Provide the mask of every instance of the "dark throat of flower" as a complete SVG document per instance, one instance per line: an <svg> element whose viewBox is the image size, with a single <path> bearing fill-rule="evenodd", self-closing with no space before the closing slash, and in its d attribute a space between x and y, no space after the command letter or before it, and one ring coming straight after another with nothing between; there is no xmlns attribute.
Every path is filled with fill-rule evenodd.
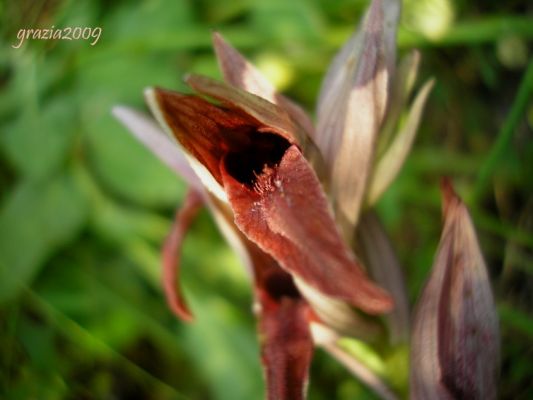
<svg viewBox="0 0 533 400"><path fill-rule="evenodd" d="M257 191L261 191L270 184L271 180L275 173L276 166L278 165L290 144L286 139L274 133L264 132L254 134L254 140L249 142L247 146L233 151L228 152L224 160L226 171L236 180Z"/></svg>

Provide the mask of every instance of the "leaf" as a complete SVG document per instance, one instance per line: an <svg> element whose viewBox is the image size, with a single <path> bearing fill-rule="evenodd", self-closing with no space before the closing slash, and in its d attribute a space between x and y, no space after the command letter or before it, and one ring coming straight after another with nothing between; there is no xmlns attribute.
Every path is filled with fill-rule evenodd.
<svg viewBox="0 0 533 400"><path fill-rule="evenodd" d="M0 212L0 301L6 300L16 295L21 287L29 283L50 256L75 238L83 226L87 213L85 200L69 174L63 174L51 180L38 183L26 180L18 185L5 201Z"/></svg>
<svg viewBox="0 0 533 400"><path fill-rule="evenodd" d="M212 292L204 295L191 298L191 308L197 311L198 319L192 324L187 324L182 327L183 334L181 345L188 353L194 366L199 370L205 381L209 383L210 397L217 400L253 399L259 398L262 391L261 372L258 356L259 351L254 331L240 324L230 323L235 321L235 311L223 299L215 297Z"/></svg>
<svg viewBox="0 0 533 400"><path fill-rule="evenodd" d="M2 144L9 159L19 173L27 177L42 179L56 172L65 161L71 148L76 131L75 120L76 112L70 97L63 97L51 102L38 111L28 106L11 125L6 128L6 133L2 137Z"/></svg>
<svg viewBox="0 0 533 400"><path fill-rule="evenodd" d="M183 181L173 172L158 160L143 146L112 119L107 109L105 116L99 118L88 126L87 149L91 169L95 175L104 186L116 194L138 204L155 207L159 206L174 207L185 191Z"/></svg>

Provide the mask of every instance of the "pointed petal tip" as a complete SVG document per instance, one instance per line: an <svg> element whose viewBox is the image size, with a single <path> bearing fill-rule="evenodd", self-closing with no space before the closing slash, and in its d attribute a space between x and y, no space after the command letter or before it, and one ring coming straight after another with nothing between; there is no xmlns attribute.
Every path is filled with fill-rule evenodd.
<svg viewBox="0 0 533 400"><path fill-rule="evenodd" d="M143 89L143 95L145 100L152 112L154 111L153 107L157 105L157 96L156 96L158 89L159 88L150 86Z"/></svg>
<svg viewBox="0 0 533 400"><path fill-rule="evenodd" d="M443 201L443 205L442 206L443 210L443 214L446 218L446 216L450 210L450 208L454 204L460 203L461 201L454 188L453 183L450 177L443 177L440 184Z"/></svg>
<svg viewBox="0 0 533 400"><path fill-rule="evenodd" d="M195 74L191 73L185 73L182 78L183 82L187 84L188 85L190 85L190 80L194 78Z"/></svg>
<svg viewBox="0 0 533 400"><path fill-rule="evenodd" d="M498 373L500 346L498 319L486 264L483 258L474 227L466 206L457 195L449 178L445 178L440 182L443 197L444 225L441 239L430 275L417 305L412 329L411 366L411 389L414 398L463 398L496 399L496 384Z"/></svg>
<svg viewBox="0 0 533 400"><path fill-rule="evenodd" d="M217 46L224 45L227 43L225 39L221 33L215 30L213 30L211 35L212 37L213 46L215 47L215 50L217 50Z"/></svg>
<svg viewBox="0 0 533 400"><path fill-rule="evenodd" d="M122 120L123 118L124 113L127 108L126 106L118 105L114 105L111 110L111 114L117 119Z"/></svg>
<svg viewBox="0 0 533 400"><path fill-rule="evenodd" d="M195 320L194 316L191 312L187 305L183 303L179 304L173 303L168 298L167 302L170 309L174 314L176 316L182 321L186 323L191 323Z"/></svg>
<svg viewBox="0 0 533 400"><path fill-rule="evenodd" d="M391 295L385 290L380 287L373 284L375 288L373 296L366 300L365 303L360 305L360 308L370 314L386 314L394 310L395 306L395 303Z"/></svg>

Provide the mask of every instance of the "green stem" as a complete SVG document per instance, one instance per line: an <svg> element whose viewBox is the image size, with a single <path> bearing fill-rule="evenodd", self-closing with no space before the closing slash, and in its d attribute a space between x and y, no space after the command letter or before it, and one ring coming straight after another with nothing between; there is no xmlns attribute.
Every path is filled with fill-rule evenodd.
<svg viewBox="0 0 533 400"><path fill-rule="evenodd" d="M493 174L510 143L517 127L525 111L532 93L533 87L533 58L529 64L523 78L511 109L498 133L497 139L492 148L488 156L482 165L479 173L474 195L474 200L479 201L483 195L489 184Z"/></svg>

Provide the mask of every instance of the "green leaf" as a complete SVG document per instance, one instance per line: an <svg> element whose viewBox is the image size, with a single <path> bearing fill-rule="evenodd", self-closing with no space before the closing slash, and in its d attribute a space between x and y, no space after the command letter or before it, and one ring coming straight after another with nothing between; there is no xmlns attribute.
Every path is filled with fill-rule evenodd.
<svg viewBox="0 0 533 400"><path fill-rule="evenodd" d="M6 134L1 137L1 143L8 158L21 175L34 178L41 178L49 176L59 168L66 158L76 131L74 121L75 111L70 97L64 97L49 103L40 110L35 110L30 106L26 108L12 124L5 129Z"/></svg>
<svg viewBox="0 0 533 400"><path fill-rule="evenodd" d="M84 224L86 213L86 205L83 197L70 176L65 174L45 182L37 182L26 180L19 184L7 198L0 211L0 302L17 294L21 286L28 283L35 275L51 254L74 239Z"/></svg>
<svg viewBox="0 0 533 400"><path fill-rule="evenodd" d="M150 151L145 148L122 127L108 115L92 125L89 140L89 149L92 168L100 180L110 189L117 194L140 205L174 207L182 197L184 193L185 185L177 175L156 158Z"/></svg>
<svg viewBox="0 0 533 400"><path fill-rule="evenodd" d="M198 311L198 318L195 323L183 327L185 333L182 345L187 349L193 362L201 369L210 385L213 399L220 400L247 399L260 398L262 394L264 385L261 379L262 374L259 365L259 348L251 330L236 323L232 310L223 299L211 295L202 299L191 298L192 308Z"/></svg>

